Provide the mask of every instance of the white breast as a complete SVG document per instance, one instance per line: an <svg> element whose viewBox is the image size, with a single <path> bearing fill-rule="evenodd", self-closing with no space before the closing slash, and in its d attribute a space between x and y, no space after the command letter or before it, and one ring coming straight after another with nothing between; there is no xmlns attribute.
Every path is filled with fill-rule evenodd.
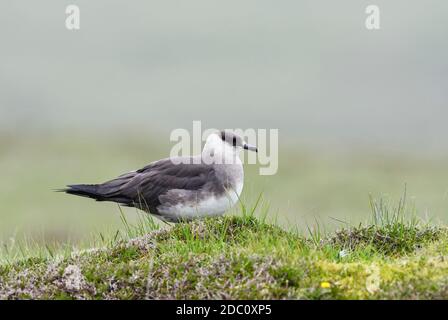
<svg viewBox="0 0 448 320"><path fill-rule="evenodd" d="M229 190L221 196L217 196L211 195L195 203L180 203L173 206L163 206L158 208L159 213L163 219L168 221L189 220L202 217L222 215L224 213L237 203L241 194L243 187L243 182L237 184L235 190Z"/></svg>

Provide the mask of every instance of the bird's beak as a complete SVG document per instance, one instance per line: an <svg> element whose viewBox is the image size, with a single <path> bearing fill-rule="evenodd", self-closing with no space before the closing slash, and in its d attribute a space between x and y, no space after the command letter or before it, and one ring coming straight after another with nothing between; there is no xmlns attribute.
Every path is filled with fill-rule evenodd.
<svg viewBox="0 0 448 320"><path fill-rule="evenodd" d="M250 145L246 143L245 143L243 147L246 151L247 150L258 152L258 150L256 146Z"/></svg>

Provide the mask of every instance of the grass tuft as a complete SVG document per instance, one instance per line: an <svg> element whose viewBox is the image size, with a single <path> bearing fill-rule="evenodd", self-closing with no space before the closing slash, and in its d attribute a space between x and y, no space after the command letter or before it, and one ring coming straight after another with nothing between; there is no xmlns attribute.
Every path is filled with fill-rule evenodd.
<svg viewBox="0 0 448 320"><path fill-rule="evenodd" d="M412 252L428 243L438 240L441 234L441 228L426 226L420 226L421 222L417 218L415 206L408 204L406 196L406 187L396 206L383 198L376 199L371 196L369 198L372 211L372 223L366 226L361 225L357 227L349 228L338 231L327 240L330 244L343 250L353 251L357 249L363 249L370 248L381 254L390 255L399 255Z"/></svg>

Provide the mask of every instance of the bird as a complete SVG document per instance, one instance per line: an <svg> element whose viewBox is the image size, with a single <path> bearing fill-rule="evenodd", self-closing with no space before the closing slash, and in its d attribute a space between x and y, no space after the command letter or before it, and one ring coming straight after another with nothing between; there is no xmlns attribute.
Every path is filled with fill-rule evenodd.
<svg viewBox="0 0 448 320"><path fill-rule="evenodd" d="M201 154L193 156L181 156L162 159L151 163L140 169L123 174L114 179L98 184L72 184L60 190L68 194L95 199L97 201L108 201L117 203L124 206L137 208L158 218L163 221L177 223L207 217L214 217L222 215L238 202L244 185L244 170L239 154L242 149L258 152L257 147L246 143L240 135L228 130L222 130L210 134L207 138Z"/></svg>

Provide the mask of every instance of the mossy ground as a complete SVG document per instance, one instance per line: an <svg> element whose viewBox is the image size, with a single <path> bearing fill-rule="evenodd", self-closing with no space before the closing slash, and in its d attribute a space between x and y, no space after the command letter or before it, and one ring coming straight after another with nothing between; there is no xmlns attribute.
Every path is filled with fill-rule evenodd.
<svg viewBox="0 0 448 320"><path fill-rule="evenodd" d="M32 258L0 266L0 299L33 298L38 299L233 299L448 299L448 232L443 228L427 227L396 221L392 224L363 226L344 229L327 236L315 234L311 237L305 237L296 232L285 230L248 215L242 217L234 216L183 223L128 239L117 240L102 248L73 253L66 257Z"/></svg>

